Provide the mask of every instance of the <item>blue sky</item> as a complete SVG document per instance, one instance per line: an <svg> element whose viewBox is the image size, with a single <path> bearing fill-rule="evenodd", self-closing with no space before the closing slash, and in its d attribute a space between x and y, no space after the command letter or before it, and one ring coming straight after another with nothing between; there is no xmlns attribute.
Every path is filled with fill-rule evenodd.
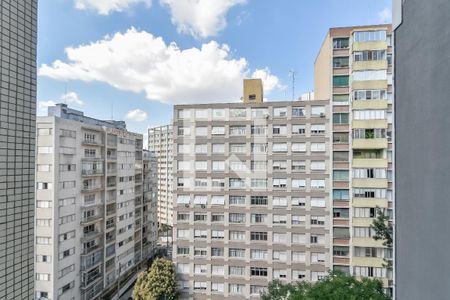
<svg viewBox="0 0 450 300"><path fill-rule="evenodd" d="M129 130L144 133L149 126L163 125L170 122L174 103L216 102L235 101L239 99L241 78L264 76L267 98L271 100L283 100L291 98L291 81L288 70L296 70L296 98L302 93L313 89L313 67L315 58L328 29L332 27L374 24L390 22L391 0L276 0L54 0L40 2L39 10L38 61L39 70L38 85L38 114L45 114L45 106L57 102L66 102L72 107L84 111L86 115L102 119L125 119Z"/></svg>

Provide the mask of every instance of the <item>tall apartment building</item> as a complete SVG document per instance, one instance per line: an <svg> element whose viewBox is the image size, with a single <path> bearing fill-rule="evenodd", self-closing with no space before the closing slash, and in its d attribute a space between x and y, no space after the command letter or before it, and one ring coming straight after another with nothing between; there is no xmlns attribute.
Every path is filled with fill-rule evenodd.
<svg viewBox="0 0 450 300"><path fill-rule="evenodd" d="M332 263L331 250L331 200L329 196L331 164L330 125L331 109L328 101L263 102L262 100L248 103L201 104L197 105L175 105L173 129L174 137L174 236L173 259L179 275L182 299L256 299L272 279L287 281L305 280L316 281L326 274Z"/></svg>
<svg viewBox="0 0 450 300"><path fill-rule="evenodd" d="M392 36L390 24L373 26L334 28L328 32L315 63L315 96L319 99L331 99L332 123L332 161L333 179L332 183L333 229L333 267L360 277L374 277L382 279L385 287L391 287L392 271L384 267L384 259L392 259L392 249L386 249L381 242L373 239L374 232L370 228L378 207L383 209L385 213L391 215L393 206L393 177L392 114L393 110L392 83Z"/></svg>
<svg viewBox="0 0 450 300"><path fill-rule="evenodd" d="M37 121L36 192L36 263L35 267L37 299L111 299L118 289L129 285L135 277L137 272L151 254L156 241L156 223L153 218L156 205L154 179L151 174L152 159L143 153L143 135L127 132L124 121L102 121L87 117L82 112L70 109L64 103L49 108L48 117L39 117Z"/></svg>
<svg viewBox="0 0 450 300"><path fill-rule="evenodd" d="M34 286L33 256L34 250L34 183L36 100L36 53L37 31L37 0L1 0L0 5L0 124L0 299L32 299Z"/></svg>
<svg viewBox="0 0 450 300"><path fill-rule="evenodd" d="M157 159L158 167L157 171L158 189L158 222L161 223L171 225L173 224L173 204L172 191L173 187L172 168L172 164L173 156L172 152L173 142L173 137L172 125L167 125L151 128L148 131L148 149Z"/></svg>
<svg viewBox="0 0 450 300"><path fill-rule="evenodd" d="M450 219L448 213L450 206L447 196L450 192L449 177L449 161L450 138L447 133L450 128L449 118L450 108L449 96L450 58L447 51L450 47L450 20L448 16L450 9L450 2L445 0L428 1L410 0L404 1L394 0L395 50L395 68L396 72L395 89L396 116L395 121L396 137L396 179L395 186L396 202L395 209L396 223L395 250L396 254L395 267L395 289L396 299L447 299L450 294L450 272L450 261L448 255L450 247L450 240L444 232L450 227Z"/></svg>

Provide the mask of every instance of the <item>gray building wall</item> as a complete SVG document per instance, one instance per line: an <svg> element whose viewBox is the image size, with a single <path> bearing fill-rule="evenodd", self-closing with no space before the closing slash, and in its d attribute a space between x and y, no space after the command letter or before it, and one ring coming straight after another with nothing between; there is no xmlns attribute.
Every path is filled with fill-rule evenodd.
<svg viewBox="0 0 450 300"><path fill-rule="evenodd" d="M395 61L396 82L395 93L396 115L395 119L396 133L396 291L396 299L448 299L450 294L450 237L448 233L450 226L450 219L448 215L450 208L449 196L450 192L450 86L449 82L450 74L450 1L446 0L425 1L421 0L408 0L403 3L402 23L395 31Z"/></svg>
<svg viewBox="0 0 450 300"><path fill-rule="evenodd" d="M32 299L34 283L33 261L34 241L33 229L34 219L34 182L36 83L37 0L0 0L0 7L0 180L0 299Z"/></svg>

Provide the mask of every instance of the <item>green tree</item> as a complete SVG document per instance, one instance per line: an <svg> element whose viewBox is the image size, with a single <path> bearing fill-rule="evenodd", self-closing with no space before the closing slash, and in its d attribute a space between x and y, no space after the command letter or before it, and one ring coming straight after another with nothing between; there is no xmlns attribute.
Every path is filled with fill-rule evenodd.
<svg viewBox="0 0 450 300"><path fill-rule="evenodd" d="M148 271L141 272L138 276L133 292L134 299L139 300L172 300L176 299L177 293L177 285L175 269L172 262L163 258L156 258Z"/></svg>
<svg viewBox="0 0 450 300"><path fill-rule="evenodd" d="M372 221L371 228L375 231L374 240L379 241L379 240L383 241L383 245L389 249L393 249L393 226L392 222L389 217L390 216L385 215L384 210L377 207L376 209L377 217ZM385 267L392 270L392 260L385 257Z"/></svg>
<svg viewBox="0 0 450 300"><path fill-rule="evenodd" d="M382 282L378 280L364 278L358 281L355 277L350 276L338 271L332 271L329 275L315 283L304 282L284 284L279 281L274 281L270 283L267 292L261 295L261 299L264 300L347 300L389 300L391 298L384 294Z"/></svg>

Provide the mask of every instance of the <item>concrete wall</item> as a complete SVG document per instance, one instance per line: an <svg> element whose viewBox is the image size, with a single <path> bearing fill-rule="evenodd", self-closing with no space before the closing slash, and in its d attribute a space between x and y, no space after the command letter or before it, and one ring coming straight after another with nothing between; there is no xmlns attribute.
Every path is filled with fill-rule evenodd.
<svg viewBox="0 0 450 300"><path fill-rule="evenodd" d="M396 299L448 299L450 292L450 237L447 232L450 227L450 219L448 213L450 209L449 195L450 191L450 97L450 56L448 50L450 46L450 1L446 0L425 1L421 0L406 0L403 5L403 23L397 28L395 37L396 99L396 249Z"/></svg>

